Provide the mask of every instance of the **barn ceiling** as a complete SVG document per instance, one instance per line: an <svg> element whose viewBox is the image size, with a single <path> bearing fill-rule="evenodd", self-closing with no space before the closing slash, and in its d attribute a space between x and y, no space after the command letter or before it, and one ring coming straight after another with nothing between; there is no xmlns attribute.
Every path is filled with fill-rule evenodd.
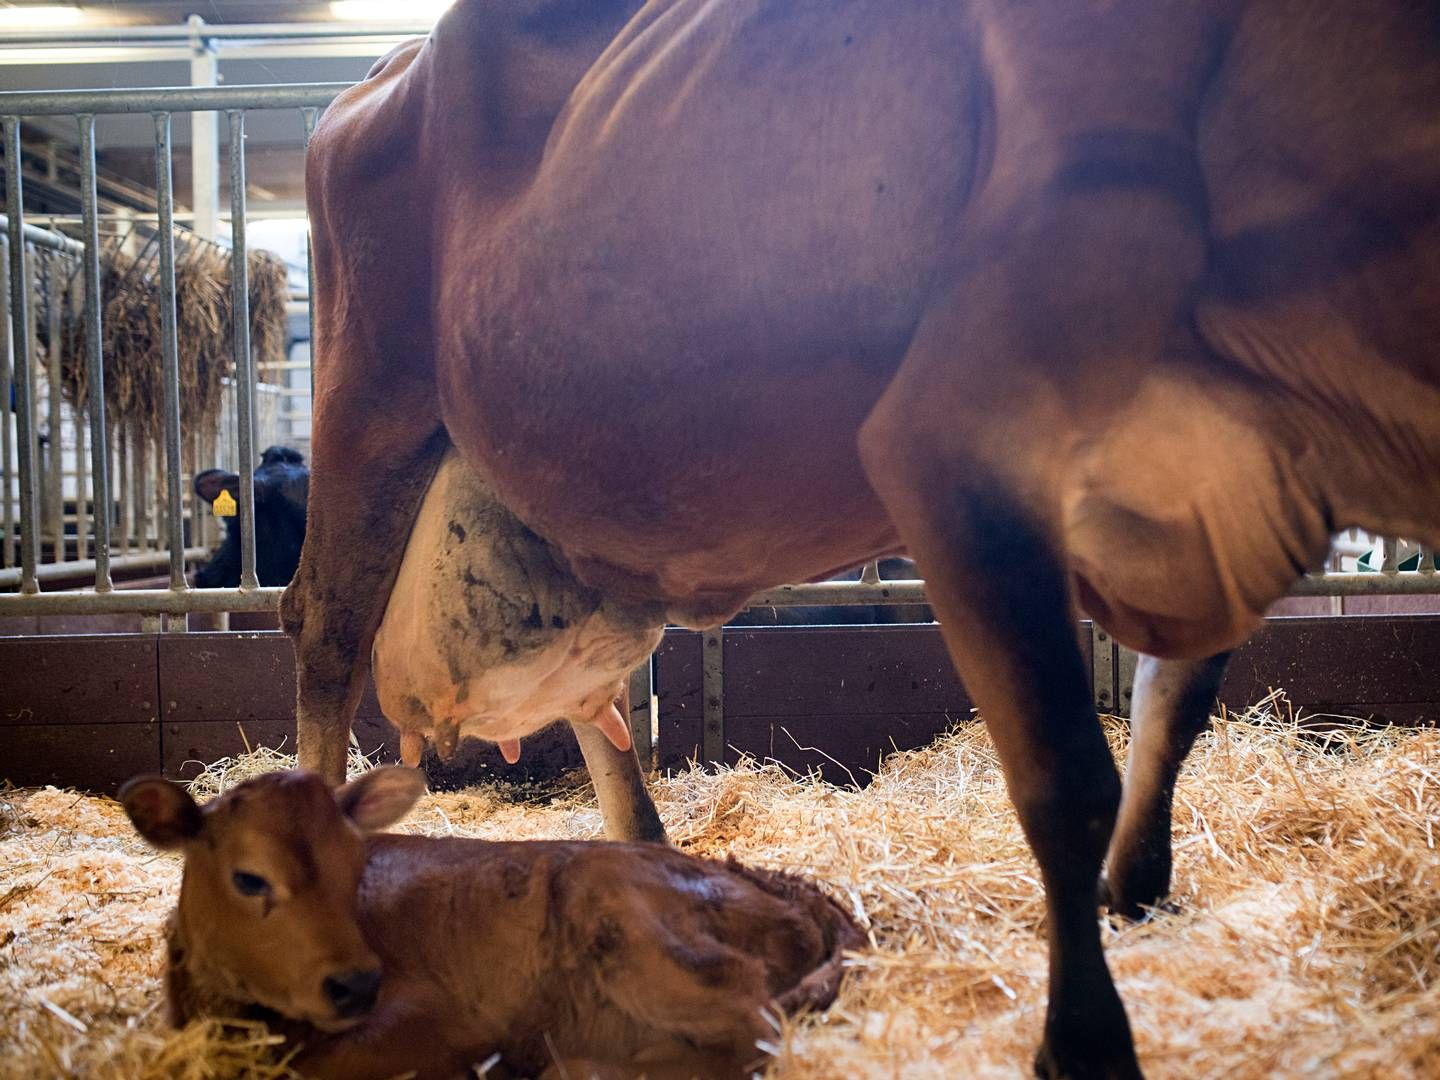
<svg viewBox="0 0 1440 1080"><path fill-rule="evenodd" d="M77 2L88 22L112 25L152 25L183 22L193 13L211 23L231 24L285 22L322 22L331 19L328 0L107 0L101 3ZM0 4L0 7L37 6L15 2ZM405 4L401 2L394 5L397 12L403 14Z"/></svg>
<svg viewBox="0 0 1440 1080"><path fill-rule="evenodd" d="M108 45L102 52L48 54L66 33L99 27L116 29L116 46L124 44L124 27L183 25L192 14L215 26L293 22L354 26L334 19L328 0L107 0L103 3L77 3L84 19L55 33L56 41L45 42L45 62L7 62L3 47L29 45L38 31L26 26L24 36L0 26L0 90L54 90L188 85L191 80L190 64L181 54L169 59ZM303 204L303 129L299 114L264 112L247 116L247 175L252 210L293 210ZM310 55L296 57L293 48L248 48L243 58L218 50L219 82L230 85L288 82L354 82L362 78L374 60L393 44L393 39L350 43L325 56L322 48L304 50ZM101 168L116 179L142 189L154 188L152 125L147 116L105 116L97 119L97 144ZM65 178L36 176L28 166L27 204L39 200L35 210L64 212L72 200L65 193ZM187 205L190 198L190 119L179 113L174 119L176 201ZM60 156L72 151L77 140L74 123L64 118L36 120L24 125L31 146L50 139ZM223 158L225 133L222 121L222 206L229 200L223 186L229 170ZM401 2L390 6L401 19L415 7ZM33 5L0 1L0 12ZM420 28L412 22L407 32Z"/></svg>

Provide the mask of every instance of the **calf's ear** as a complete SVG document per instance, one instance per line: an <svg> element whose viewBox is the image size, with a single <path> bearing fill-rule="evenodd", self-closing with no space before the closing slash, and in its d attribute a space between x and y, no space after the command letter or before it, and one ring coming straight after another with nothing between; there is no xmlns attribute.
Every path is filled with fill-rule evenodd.
<svg viewBox="0 0 1440 1080"><path fill-rule="evenodd" d="M207 502L212 504L222 490L227 490L238 500L239 478L237 474L218 469L209 469L195 475L194 486L196 494Z"/></svg>
<svg viewBox="0 0 1440 1080"><path fill-rule="evenodd" d="M364 831L375 831L396 823L408 813L425 790L425 776L420 770L401 766L382 766L369 771L335 790L335 798L342 812Z"/></svg>
<svg viewBox="0 0 1440 1080"><path fill-rule="evenodd" d="M159 776L145 776L130 780L120 789L119 799L137 832L152 845L164 849L179 848L199 834L203 825L203 817L199 807L183 787Z"/></svg>

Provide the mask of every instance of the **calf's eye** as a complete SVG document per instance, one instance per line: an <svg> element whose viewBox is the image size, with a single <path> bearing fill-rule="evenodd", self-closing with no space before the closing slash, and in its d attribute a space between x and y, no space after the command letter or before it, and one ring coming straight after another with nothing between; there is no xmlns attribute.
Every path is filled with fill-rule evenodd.
<svg viewBox="0 0 1440 1080"><path fill-rule="evenodd" d="M263 878L257 875L237 870L232 877L233 884L240 894L247 897L259 897L268 896L271 890L270 884Z"/></svg>

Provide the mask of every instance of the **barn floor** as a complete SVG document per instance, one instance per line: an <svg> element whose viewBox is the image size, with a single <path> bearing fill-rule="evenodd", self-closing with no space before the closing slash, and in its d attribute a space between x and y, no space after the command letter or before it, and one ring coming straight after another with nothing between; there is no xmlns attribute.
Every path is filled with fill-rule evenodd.
<svg viewBox="0 0 1440 1080"><path fill-rule="evenodd" d="M1343 729L1323 739L1299 727L1273 702L1242 720L1220 720L1192 757L1177 797L1177 884L1182 913L1108 934L1108 950L1149 1077L1435 1077L1440 1064L1440 732ZM928 749L895 757L865 791L844 791L761 767L676 777L657 784L658 802L675 839L689 851L803 870L831 884L871 926L876 950L861 957L833 1009L777 1032L774 1078L1025 1076L1042 1018L1045 966L1039 885L982 730L970 724ZM283 1075L256 1057L264 1033L237 1029L166 1033L159 1024L160 927L177 887L178 861L141 846L114 802L45 788L0 794L0 1075L117 1078L273 1077ZM410 829L494 837L591 837L600 823L587 789L578 788L544 805L517 805L483 789L428 797L410 820ZM1111 731L1123 754L1123 727Z"/></svg>

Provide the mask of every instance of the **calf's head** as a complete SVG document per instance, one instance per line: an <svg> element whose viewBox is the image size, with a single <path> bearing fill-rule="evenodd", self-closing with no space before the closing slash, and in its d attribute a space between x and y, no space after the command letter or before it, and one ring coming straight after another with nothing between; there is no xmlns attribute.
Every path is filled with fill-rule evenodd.
<svg viewBox="0 0 1440 1080"><path fill-rule="evenodd" d="M425 787L423 777L413 770L387 766L370 772L332 791L315 775L300 771L267 774L246 782L201 807L182 786L159 777L138 777L121 788L120 800L139 834L158 848L183 851L185 865L173 933L189 981L204 986L206 997L257 1004L324 1030L337 1030L360 1020L373 1007L381 979L380 962L363 939L358 920L358 889L367 856L363 833L391 825L409 811Z"/></svg>

